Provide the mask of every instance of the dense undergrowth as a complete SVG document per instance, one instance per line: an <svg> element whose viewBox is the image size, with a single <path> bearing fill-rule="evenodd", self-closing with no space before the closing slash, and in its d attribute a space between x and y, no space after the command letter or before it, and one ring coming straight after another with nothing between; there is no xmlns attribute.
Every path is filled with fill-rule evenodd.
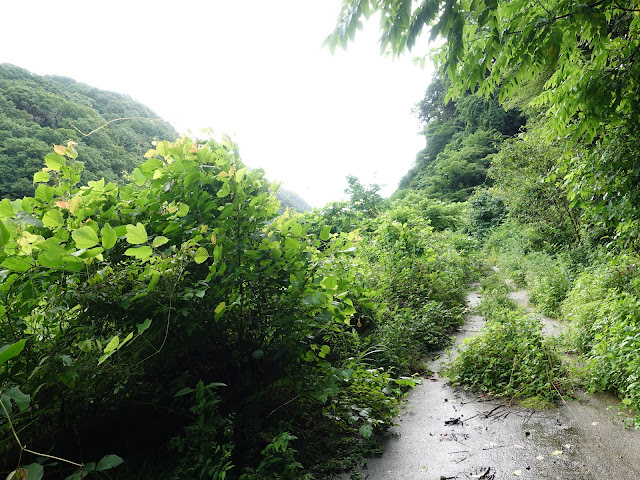
<svg viewBox="0 0 640 480"><path fill-rule="evenodd" d="M493 230L485 245L488 259L499 266L502 273L520 287L526 287L530 293L530 299L543 314L557 318L566 324L567 330L564 340L566 347L580 355L582 367L579 376L572 380L593 391L607 391L618 395L624 404L640 411L640 333L637 322L640 317L640 286L639 257L632 253L618 253L578 244L552 249L536 249L536 237L526 225L509 222ZM640 416L636 416L636 423L640 422ZM498 301L498 308L505 307Z"/></svg>
<svg viewBox="0 0 640 480"><path fill-rule="evenodd" d="M364 454L377 449L375 438L391 425L404 391L414 385L425 353L449 343L449 333L463 321L465 289L473 274L473 241L467 235L429 225L431 216L443 223L458 213L443 205L385 204L375 191L353 183L352 201L305 214L277 213L279 206L261 172L245 168L231 144L197 143L183 137L174 143L160 142L123 186L98 181L78 186L80 165L72 142L45 157L46 167L34 176L35 197L0 201L0 313L1 317L0 385L5 412L0 443L5 472L28 466L31 479L41 477L43 466L49 478L84 478L127 461L109 475L113 478L273 479L318 478L356 466ZM76 462L83 467L17 449L17 440L37 451Z"/></svg>
<svg viewBox="0 0 640 480"><path fill-rule="evenodd" d="M523 400L539 399L538 404L544 405L559 399L566 389L567 382L562 360L548 339L543 336L540 316L529 313L506 296L509 290L502 275L492 273L482 279L482 302L475 308L488 321L478 334L465 340L458 355L447 368L447 374L454 385L460 385L494 395Z"/></svg>

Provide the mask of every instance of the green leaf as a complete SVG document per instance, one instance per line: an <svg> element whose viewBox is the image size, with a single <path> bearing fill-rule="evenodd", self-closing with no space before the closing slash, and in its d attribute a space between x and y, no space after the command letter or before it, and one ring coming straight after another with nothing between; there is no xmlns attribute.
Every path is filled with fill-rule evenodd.
<svg viewBox="0 0 640 480"><path fill-rule="evenodd" d="M66 162L64 157L56 153L51 153L45 156L45 162L46 166L52 170L56 171L60 171Z"/></svg>
<svg viewBox="0 0 640 480"><path fill-rule="evenodd" d="M329 290L333 290L337 288L337 281L335 277L333 276L327 276L321 281L321 285L326 289Z"/></svg>
<svg viewBox="0 0 640 480"><path fill-rule="evenodd" d="M6 401L14 400L20 411L24 411L29 407L30 401L30 396L21 392L19 387L15 386L3 392L2 397L3 401L6 405Z"/></svg>
<svg viewBox="0 0 640 480"><path fill-rule="evenodd" d="M45 214L42 219L44 227L50 228L55 227L59 227L64 225L64 219L62 214L60 210L48 210Z"/></svg>
<svg viewBox="0 0 640 480"><path fill-rule="evenodd" d="M170 240L167 237L163 236L156 236L153 240L152 244L153 248L156 248L165 244Z"/></svg>
<svg viewBox="0 0 640 480"><path fill-rule="evenodd" d="M117 335L113 337L112 337L104 349L104 353L109 353L115 351L120 343L119 338Z"/></svg>
<svg viewBox="0 0 640 480"><path fill-rule="evenodd" d="M189 394L195 391L193 388L189 387L185 387L174 394L173 398L175 398Z"/></svg>
<svg viewBox="0 0 640 480"><path fill-rule="evenodd" d="M149 328L151 324L151 319L147 319L142 323L137 325L138 332L139 336L141 334Z"/></svg>
<svg viewBox="0 0 640 480"><path fill-rule="evenodd" d="M37 463L33 463L23 467L27 472L27 480L42 480L44 473L44 467Z"/></svg>
<svg viewBox="0 0 640 480"><path fill-rule="evenodd" d="M35 266L31 258L22 256L19 257L13 256L5 259L0 266L16 272L24 272Z"/></svg>
<svg viewBox="0 0 640 480"><path fill-rule="evenodd" d="M93 258L101 254L104 250L104 248L100 247L97 247L93 248L87 249L77 256L80 258L86 259L89 258Z"/></svg>
<svg viewBox="0 0 640 480"><path fill-rule="evenodd" d="M330 347L327 345L322 345L320 351L318 355L322 358L325 358L328 353L330 353Z"/></svg>
<svg viewBox="0 0 640 480"><path fill-rule="evenodd" d="M99 243L98 236L95 230L89 226L85 226L81 228L72 232L72 237L75 242L77 248L82 249L91 248Z"/></svg>
<svg viewBox="0 0 640 480"><path fill-rule="evenodd" d="M143 260L149 258L153 253L153 249L149 246L143 246L141 247L129 248L125 251L125 255L134 257L138 259Z"/></svg>
<svg viewBox="0 0 640 480"><path fill-rule="evenodd" d="M372 426L368 424L364 425L362 425L359 430L360 434L364 437L366 438L370 438L372 436L373 430Z"/></svg>
<svg viewBox="0 0 640 480"><path fill-rule="evenodd" d="M139 168L135 168L132 173L132 178L133 180L136 185L140 186L144 185L147 180L147 178L142 172Z"/></svg>
<svg viewBox="0 0 640 480"><path fill-rule="evenodd" d="M113 454L109 454L102 458L98 463L96 467L96 471L103 471L108 469L115 468L125 462L121 457Z"/></svg>
<svg viewBox="0 0 640 480"><path fill-rule="evenodd" d="M207 250L202 247L200 247L196 250L194 259L197 264L200 264L204 262L209 258L209 254Z"/></svg>
<svg viewBox="0 0 640 480"><path fill-rule="evenodd" d="M107 250L112 248L115 246L117 239L117 235L114 229L113 229L108 222L101 228L102 246Z"/></svg>
<svg viewBox="0 0 640 480"><path fill-rule="evenodd" d="M0 219L8 218L12 218L16 215L15 214L13 207L10 200L6 198L1 201L0 202Z"/></svg>
<svg viewBox="0 0 640 480"><path fill-rule="evenodd" d="M221 302L215 309L214 311L216 319L220 318L225 311L226 309L226 304L225 302Z"/></svg>
<svg viewBox="0 0 640 480"><path fill-rule="evenodd" d="M325 225L327 226L323 226L321 231L320 234L320 240L325 241L329 240L330 239L331 227L330 225Z"/></svg>
<svg viewBox="0 0 640 480"><path fill-rule="evenodd" d="M242 168L241 168L235 172L235 178L237 182L242 182L242 181L248 170L248 168L244 167Z"/></svg>
<svg viewBox="0 0 640 480"><path fill-rule="evenodd" d="M140 244L145 243L149 240L147 234L144 224L138 223L135 226L127 223L126 228L127 232L126 239L128 243L133 244Z"/></svg>
<svg viewBox="0 0 640 480"><path fill-rule="evenodd" d="M2 221L0 221L0 248L4 247L9 241L11 237L10 232L7 227L6 227Z"/></svg>
<svg viewBox="0 0 640 480"><path fill-rule="evenodd" d="M42 171L37 171L33 176L33 184L37 183L48 182L50 178L50 174L48 172Z"/></svg>
<svg viewBox="0 0 640 480"><path fill-rule="evenodd" d="M230 192L230 186L228 182L225 182L222 187L217 193L217 196L220 198L226 197Z"/></svg>
<svg viewBox="0 0 640 480"><path fill-rule="evenodd" d="M55 191L52 187L47 185L41 184L36 188L35 193L35 198L43 203L47 203L51 201L54 197Z"/></svg>
<svg viewBox="0 0 640 480"><path fill-rule="evenodd" d="M180 202L178 206L178 211L177 209L176 216L179 217L183 217L187 215L189 211L189 206L186 204Z"/></svg>
<svg viewBox="0 0 640 480"><path fill-rule="evenodd" d="M18 355L24 348L27 339L23 339L15 343L4 347L0 351L0 366L6 362L10 359Z"/></svg>

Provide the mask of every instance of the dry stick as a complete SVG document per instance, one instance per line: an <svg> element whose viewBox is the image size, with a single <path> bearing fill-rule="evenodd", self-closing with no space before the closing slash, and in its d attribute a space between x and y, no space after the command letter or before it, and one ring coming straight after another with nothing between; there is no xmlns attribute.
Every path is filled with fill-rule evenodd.
<svg viewBox="0 0 640 480"><path fill-rule="evenodd" d="M133 120L146 120L157 121L161 120L160 118L144 117L120 117L122 118L117 118L109 121L97 128L88 133L81 132L81 130L71 123L70 124L77 132L84 136L89 136L104 128L110 124L118 121Z"/></svg>
<svg viewBox="0 0 640 480"><path fill-rule="evenodd" d="M11 430L16 441L20 448L21 452L27 452L37 456L46 457L51 459L60 461L68 463L77 466L81 468L84 467L84 464L77 463L63 458L47 454L36 452L27 448L26 445L22 444L16 432L12 423L11 418L3 402L0 400L0 405L2 408L8 421L8 424Z"/></svg>

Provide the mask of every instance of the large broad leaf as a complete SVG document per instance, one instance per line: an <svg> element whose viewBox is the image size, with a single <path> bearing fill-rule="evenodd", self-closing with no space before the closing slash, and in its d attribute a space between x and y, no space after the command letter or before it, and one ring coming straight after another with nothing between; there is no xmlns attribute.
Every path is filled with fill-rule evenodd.
<svg viewBox="0 0 640 480"><path fill-rule="evenodd" d="M209 257L208 251L204 248L200 247L196 250L195 254L195 258L194 259L197 264L200 264L206 261Z"/></svg>
<svg viewBox="0 0 640 480"><path fill-rule="evenodd" d="M103 471L108 469L115 468L125 462L121 457L113 454L109 454L102 458L98 463L96 467L96 471Z"/></svg>
<svg viewBox="0 0 640 480"><path fill-rule="evenodd" d="M143 260L149 258L153 253L151 246L141 246L143 247L130 248L125 251L125 255L134 257L138 259Z"/></svg>
<svg viewBox="0 0 640 480"><path fill-rule="evenodd" d="M109 223L106 223L101 230L102 245L105 249L109 249L115 246L117 239L117 235L114 229L110 225Z"/></svg>
<svg viewBox="0 0 640 480"><path fill-rule="evenodd" d="M13 400L18 407L20 411L24 411L29 407L30 401L30 396L20 391L19 387L16 386L4 391L2 395L2 400L5 406L7 401Z"/></svg>
<svg viewBox="0 0 640 480"><path fill-rule="evenodd" d="M163 245L167 243L169 240L167 237L163 236L158 236L153 239L152 246L155 248Z"/></svg>
<svg viewBox="0 0 640 480"><path fill-rule="evenodd" d="M44 467L37 463L33 463L24 467L28 474L28 480L42 480L44 473Z"/></svg>
<svg viewBox="0 0 640 480"><path fill-rule="evenodd" d="M24 272L28 270L34 266L33 262L30 257L19 257L13 256L5 259L0 266L16 272Z"/></svg>
<svg viewBox="0 0 640 480"><path fill-rule="evenodd" d="M46 182L48 182L50 178L50 174L47 172L41 171L34 173L33 179L33 183Z"/></svg>
<svg viewBox="0 0 640 480"><path fill-rule="evenodd" d="M10 239L10 232L1 220L0 223L0 248L4 247L4 245L6 245Z"/></svg>
<svg viewBox="0 0 640 480"><path fill-rule="evenodd" d="M325 241L330 240L331 226L327 225L325 226L323 226L321 231L320 234L320 240Z"/></svg>
<svg viewBox="0 0 640 480"><path fill-rule="evenodd" d="M54 227L58 227L64 225L64 221L62 213L60 210L50 210L45 213L42 219L44 226L48 228Z"/></svg>
<svg viewBox="0 0 640 480"><path fill-rule="evenodd" d="M51 187L47 185L41 184L36 189L34 197L38 200L42 202L46 203L50 202L53 198L56 191Z"/></svg>
<svg viewBox="0 0 640 480"><path fill-rule="evenodd" d="M18 355L24 348L27 339L23 339L15 343L7 346L0 350L0 365L4 364L8 360Z"/></svg>
<svg viewBox="0 0 640 480"><path fill-rule="evenodd" d="M66 162L64 157L56 153L49 153L45 158L45 163L48 168L52 170L59 171Z"/></svg>
<svg viewBox="0 0 640 480"><path fill-rule="evenodd" d="M126 225L126 232L127 230L126 238L127 242L131 244L140 244L148 242L148 236L144 225L138 222L135 226L130 224Z"/></svg>
<svg viewBox="0 0 640 480"><path fill-rule="evenodd" d="M5 198L1 201L0 202L0 219L7 218L11 218L15 216L15 213L12 205L10 200Z"/></svg>
<svg viewBox="0 0 640 480"><path fill-rule="evenodd" d="M81 228L72 232L72 237L75 242L78 249L84 249L93 247L99 243L98 236L95 230L88 226L85 226Z"/></svg>

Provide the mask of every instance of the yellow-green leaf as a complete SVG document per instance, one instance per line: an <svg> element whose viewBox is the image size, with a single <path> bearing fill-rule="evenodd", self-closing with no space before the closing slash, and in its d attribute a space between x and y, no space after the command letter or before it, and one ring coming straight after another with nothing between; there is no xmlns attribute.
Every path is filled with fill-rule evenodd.
<svg viewBox="0 0 640 480"><path fill-rule="evenodd" d="M49 153L45 158L45 163L48 168L55 171L60 171L63 165L65 165L65 161L64 157L56 153Z"/></svg>
<svg viewBox="0 0 640 480"><path fill-rule="evenodd" d="M196 263L200 264L204 262L209 258L209 254L207 250L203 247L199 247L196 251L195 253L195 257L194 259Z"/></svg>
<svg viewBox="0 0 640 480"><path fill-rule="evenodd" d="M127 233L126 238L127 242L131 244L139 244L146 243L148 240L147 232L143 224L137 223L135 226L130 224L126 224L126 229Z"/></svg>
<svg viewBox="0 0 640 480"><path fill-rule="evenodd" d="M50 210L45 213L42 219L44 226L48 228L57 227L64 225L64 221L63 216L60 210Z"/></svg>
<svg viewBox="0 0 640 480"><path fill-rule="evenodd" d="M156 248L165 244L170 240L166 237L164 236L158 236L154 238L152 244L153 247Z"/></svg>
<svg viewBox="0 0 640 480"><path fill-rule="evenodd" d="M110 225L109 223L106 223L101 230L102 246L106 249L111 249L116 243L117 239L117 235L114 229Z"/></svg>
<svg viewBox="0 0 640 480"><path fill-rule="evenodd" d="M65 155L67 152L67 147L60 145L54 145L54 152L60 155Z"/></svg>
<svg viewBox="0 0 640 480"><path fill-rule="evenodd" d="M143 246L141 247L129 248L125 251L125 255L134 257L138 259L143 260L149 258L153 253L151 246Z"/></svg>
<svg viewBox="0 0 640 480"><path fill-rule="evenodd" d="M320 234L320 240L325 241L329 240L331 231L331 226L327 225L325 226L323 226L321 231Z"/></svg>
<svg viewBox="0 0 640 480"><path fill-rule="evenodd" d="M93 247L99 243L98 236L95 230L89 226L85 226L81 228L72 232L72 237L76 244L76 248L80 249L84 249Z"/></svg>
<svg viewBox="0 0 640 480"><path fill-rule="evenodd" d="M34 185L35 183L48 182L50 178L50 174L48 172L42 171L41 171L34 173L33 180Z"/></svg>

